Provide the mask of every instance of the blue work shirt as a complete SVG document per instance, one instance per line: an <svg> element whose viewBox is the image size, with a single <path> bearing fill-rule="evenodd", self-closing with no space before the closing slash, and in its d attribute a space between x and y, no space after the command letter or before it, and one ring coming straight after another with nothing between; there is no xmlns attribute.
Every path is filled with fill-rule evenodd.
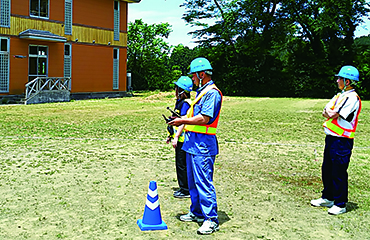
<svg viewBox="0 0 370 240"><path fill-rule="evenodd" d="M219 153L218 143L216 135L210 135L206 134L187 131L185 134L185 138L184 143L182 149L187 152L194 155L200 155L213 156ZM194 106L194 116L201 114L210 117L209 124L213 122L217 117L221 108L222 99L220 93L215 89L210 89ZM213 84L212 80L196 91L198 96L201 91L209 85Z"/></svg>

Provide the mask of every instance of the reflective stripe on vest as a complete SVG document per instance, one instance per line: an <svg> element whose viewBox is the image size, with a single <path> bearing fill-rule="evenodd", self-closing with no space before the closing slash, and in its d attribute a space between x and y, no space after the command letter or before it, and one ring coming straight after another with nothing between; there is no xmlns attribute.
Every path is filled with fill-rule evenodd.
<svg viewBox="0 0 370 240"><path fill-rule="evenodd" d="M216 133L217 127L212 127L201 125L186 125L185 129L188 131L194 132L207 134L211 135L215 135Z"/></svg>
<svg viewBox="0 0 370 240"><path fill-rule="evenodd" d="M330 119L324 123L324 126L330 130L331 131L340 136L348 138L354 138L355 131L355 127L353 130L349 129L345 129L341 127L338 123L337 119Z"/></svg>
<svg viewBox="0 0 370 240"><path fill-rule="evenodd" d="M188 131L192 132L201 133L209 135L216 135L216 132L219 118L220 114L221 108L216 118L213 123L209 124L199 125L185 125L185 130ZM187 117L189 118L194 116L194 106L206 93L212 89L216 90L220 93L221 97L221 104L223 96L221 92L216 86L217 85L213 84L208 86L204 89L201 92L197 97L192 103L189 110L188 109Z"/></svg>
<svg viewBox="0 0 370 240"><path fill-rule="evenodd" d="M183 133L186 131L183 131L180 135L178 139L178 142L184 142L185 138L185 134ZM174 126L172 126L174 131L175 132L171 135L168 136L171 137L173 139L178 131L178 127ZM188 99L184 99L184 102L188 103L191 107L191 99L187 98ZM175 107L174 111L178 113L180 116L181 112L181 109L176 109ZM183 103L178 107L182 108Z"/></svg>
<svg viewBox="0 0 370 240"><path fill-rule="evenodd" d="M339 125L338 120L338 118L332 119L328 119L324 122L323 126L330 130L332 132L338 135L339 136L348 138L353 139L354 137L358 122L358 117L360 113L362 106L361 100L357 94L357 93L354 92L356 95L359 101L359 108L356 116L355 123L353 127L353 129L347 129ZM338 96L335 102L337 102L339 95ZM334 105L333 108L334 110Z"/></svg>
<svg viewBox="0 0 370 240"><path fill-rule="evenodd" d="M184 131L183 131L178 138L178 142L184 142L185 138L185 136ZM178 127L174 126L172 126L174 130L174 134L170 135L172 134L169 134L169 137L173 139L175 136L178 130Z"/></svg>
<svg viewBox="0 0 370 240"><path fill-rule="evenodd" d="M178 142L184 142L185 138L185 136L184 131L183 131L178 138ZM173 139L176 134L178 130L178 127L174 126L174 135L173 133L172 137Z"/></svg>

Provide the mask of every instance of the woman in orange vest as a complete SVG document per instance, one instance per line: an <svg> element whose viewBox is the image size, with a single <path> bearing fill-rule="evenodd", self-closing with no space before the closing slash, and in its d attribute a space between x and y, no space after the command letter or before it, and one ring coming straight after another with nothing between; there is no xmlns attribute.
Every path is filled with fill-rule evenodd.
<svg viewBox="0 0 370 240"><path fill-rule="evenodd" d="M215 85L211 79L212 73L212 68L208 60L204 58L195 58L190 65L190 72L193 76L192 80L198 87L196 98L192 103L187 114L187 118L177 118L167 124L177 126L185 124L185 138L182 150L187 151L187 160L188 182L191 201L190 210L188 214L180 216L180 221L188 221L203 222L202 226L197 230L198 234L210 234L220 229L217 212L217 208L216 191L213 182L213 177L215 157L219 152L216 131L222 103L222 93Z"/></svg>
<svg viewBox="0 0 370 240"><path fill-rule="evenodd" d="M323 124L326 135L324 155L322 167L322 173L323 189L321 198L317 199L311 201L311 205L317 207L329 207L328 213L332 215L338 215L346 212L346 204L348 201L348 175L347 171L352 153L354 135L357 127L358 119L361 109L361 101L354 88L359 80L359 72L354 66L343 66L336 76L338 87L342 91L332 98L330 102L325 107L322 114L327 119Z"/></svg>

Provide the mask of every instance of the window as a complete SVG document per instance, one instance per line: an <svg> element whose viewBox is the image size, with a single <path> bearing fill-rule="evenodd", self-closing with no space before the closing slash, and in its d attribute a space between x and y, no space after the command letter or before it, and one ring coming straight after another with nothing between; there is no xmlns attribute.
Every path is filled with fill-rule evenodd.
<svg viewBox="0 0 370 240"><path fill-rule="evenodd" d="M39 77L45 77L47 76L48 48L47 46L40 46L30 45L29 48L29 81L31 81L36 78Z"/></svg>
<svg viewBox="0 0 370 240"><path fill-rule="evenodd" d="M0 27L10 27L10 0L0 0Z"/></svg>
<svg viewBox="0 0 370 240"><path fill-rule="evenodd" d="M50 16L48 15L49 9L49 4L48 0L30 0L30 16L43 18L47 18Z"/></svg>
<svg viewBox="0 0 370 240"><path fill-rule="evenodd" d="M0 52L7 53L9 53L9 39L7 38L0 38Z"/></svg>
<svg viewBox="0 0 370 240"><path fill-rule="evenodd" d="M120 31L120 5L119 1L114 1L114 39L115 41L119 41L120 39L120 35L119 37Z"/></svg>
<svg viewBox="0 0 370 240"><path fill-rule="evenodd" d="M68 43L64 45L64 77L69 78L71 77L71 44Z"/></svg>
<svg viewBox="0 0 370 240"><path fill-rule="evenodd" d="M114 48L113 51L113 88L114 90L118 90L119 88L119 50L118 48Z"/></svg>
<svg viewBox="0 0 370 240"><path fill-rule="evenodd" d="M9 57L10 59L9 50L9 39L7 38L1 38L0 36L0 92L8 92L9 90Z"/></svg>
<svg viewBox="0 0 370 240"><path fill-rule="evenodd" d="M65 35L72 35L72 0L65 0L65 24L64 28L65 32Z"/></svg>

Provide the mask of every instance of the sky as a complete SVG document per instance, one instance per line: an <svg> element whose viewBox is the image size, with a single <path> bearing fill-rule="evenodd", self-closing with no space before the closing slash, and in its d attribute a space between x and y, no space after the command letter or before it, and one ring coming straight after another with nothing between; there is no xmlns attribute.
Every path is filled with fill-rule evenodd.
<svg viewBox="0 0 370 240"><path fill-rule="evenodd" d="M185 0L141 0L141 3L130 3L128 9L128 22L133 22L137 19L142 19L144 23L151 24L157 23L156 24L168 22L172 27L172 31L166 41L171 45L177 45L181 43L185 46L192 48L196 46L194 42L195 39L192 39L192 36L187 34L189 32L194 31L195 28L191 28L190 26L186 26L186 22L181 19L185 11L185 7L179 7Z"/></svg>
<svg viewBox="0 0 370 240"><path fill-rule="evenodd" d="M151 24L157 23L155 24L163 23L167 22L172 25L172 32L169 37L166 41L171 45L175 46L181 43L185 46L192 48L196 46L194 42L197 39L193 39L191 35L188 35L188 32L194 31L196 29L186 25L185 21L181 19L181 18L185 11L185 7L179 7L185 0L141 0L141 3L130 3L128 10L128 21L133 22L137 19L142 19L144 23ZM356 28L355 37L366 36L370 33L370 22L367 18L365 23Z"/></svg>

